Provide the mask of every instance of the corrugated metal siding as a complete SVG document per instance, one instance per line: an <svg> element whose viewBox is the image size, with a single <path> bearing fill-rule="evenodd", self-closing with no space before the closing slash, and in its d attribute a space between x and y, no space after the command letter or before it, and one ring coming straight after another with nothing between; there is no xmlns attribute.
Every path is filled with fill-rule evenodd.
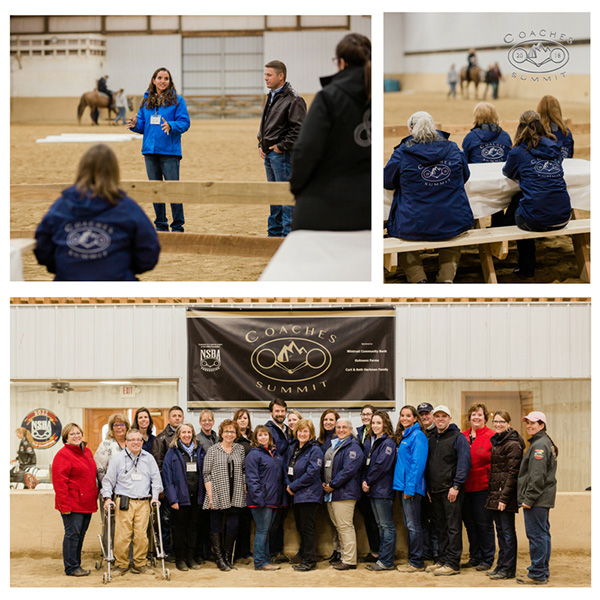
<svg viewBox="0 0 600 600"><path fill-rule="evenodd" d="M397 306L397 379L473 379L586 378L591 376L590 347L590 306L586 304L415 304ZM186 339L185 308L180 306L85 306L69 307L11 306L11 378L84 378L103 379L133 377L186 377Z"/></svg>

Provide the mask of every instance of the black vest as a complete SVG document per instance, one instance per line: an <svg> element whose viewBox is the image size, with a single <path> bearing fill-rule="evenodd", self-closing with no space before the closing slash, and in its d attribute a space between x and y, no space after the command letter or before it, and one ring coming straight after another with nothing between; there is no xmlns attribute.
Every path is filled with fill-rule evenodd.
<svg viewBox="0 0 600 600"><path fill-rule="evenodd" d="M429 439L429 450L426 473L427 485L428 491L433 492L442 492L447 490L452 487L456 473L457 463L458 456L454 444L458 436L462 434L456 426L450 426L440 435L436 429L434 434Z"/></svg>

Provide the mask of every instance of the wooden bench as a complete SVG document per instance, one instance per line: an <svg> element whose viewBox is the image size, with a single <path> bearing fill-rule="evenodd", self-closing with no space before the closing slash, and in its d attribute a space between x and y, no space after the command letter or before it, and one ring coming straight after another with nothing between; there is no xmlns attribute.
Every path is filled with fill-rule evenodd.
<svg viewBox="0 0 600 600"><path fill-rule="evenodd" d="M443 248L478 245L483 274L486 283L498 283L493 262L491 245L507 241L553 237L564 235L572 236L577 262L579 276L582 281L590 283L590 256L589 247L590 219L575 219L570 221L566 227L557 231L535 232L528 232L520 229L516 226L509 226L493 228L473 229L451 239L439 241L413 241L390 237L384 238L384 267L391 272L397 264L396 254L403 252L415 252Z"/></svg>

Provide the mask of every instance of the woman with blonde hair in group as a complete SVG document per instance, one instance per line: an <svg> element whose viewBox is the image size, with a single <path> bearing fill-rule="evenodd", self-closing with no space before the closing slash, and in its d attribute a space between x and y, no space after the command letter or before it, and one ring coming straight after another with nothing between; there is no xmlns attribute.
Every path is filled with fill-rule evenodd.
<svg viewBox="0 0 600 600"><path fill-rule="evenodd" d="M109 417L108 424L108 431L105 439L99 445L94 455L94 459L96 463L99 488L101 488L103 479L107 471L109 463L112 457L126 448L126 435L131 426L128 419L123 413L114 413Z"/></svg>
<svg viewBox="0 0 600 600"><path fill-rule="evenodd" d="M287 412L287 417L288 425L293 436L293 434L295 425L297 424L299 420L303 419L302 414L298 411L293 409Z"/></svg>
<svg viewBox="0 0 600 600"><path fill-rule="evenodd" d="M555 136L560 147L563 158L572 158L574 153L574 142L572 133L563 120L561 107L559 102L554 96L546 95L540 99L536 109L540 116L542 123L548 132Z"/></svg>
<svg viewBox="0 0 600 600"><path fill-rule="evenodd" d="M463 140L462 149L469 163L504 162L512 146L511 137L501 127L498 113L494 105L487 102L480 102L475 107L473 113L474 120L473 127Z"/></svg>
<svg viewBox="0 0 600 600"><path fill-rule="evenodd" d="M434 240L438 241L455 237L474 226L473 214L464 187L465 182L469 179L470 173L465 156L454 142L448 140L448 134L437 130L432 117L429 113L419 111L410 116L407 123L410 134L395 149L384 170L384 189L395 190L388 221L387 230L390 236L408 240L425 241ZM462 250L454 247L439 249L439 269L436 279L437 283L453 283ZM404 252L399 254L399 260L409 283L428 283L419 252Z"/></svg>

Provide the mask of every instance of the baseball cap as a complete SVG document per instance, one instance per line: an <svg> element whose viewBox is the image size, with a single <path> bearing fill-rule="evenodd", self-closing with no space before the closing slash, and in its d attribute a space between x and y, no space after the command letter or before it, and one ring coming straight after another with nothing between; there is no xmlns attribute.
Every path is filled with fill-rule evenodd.
<svg viewBox="0 0 600 600"><path fill-rule="evenodd" d="M430 403L424 402L420 404L419 404L417 408L417 413L426 412L428 413L433 411L433 407Z"/></svg>
<svg viewBox="0 0 600 600"><path fill-rule="evenodd" d="M529 413L529 414L522 418L522 422L527 420L532 421L540 421L546 424L546 417L544 413L539 411L533 411Z"/></svg>
<svg viewBox="0 0 600 600"><path fill-rule="evenodd" d="M450 411L449 408L443 405L439 405L433 409L434 414L437 412L443 412L447 414L450 418L452 416Z"/></svg>

